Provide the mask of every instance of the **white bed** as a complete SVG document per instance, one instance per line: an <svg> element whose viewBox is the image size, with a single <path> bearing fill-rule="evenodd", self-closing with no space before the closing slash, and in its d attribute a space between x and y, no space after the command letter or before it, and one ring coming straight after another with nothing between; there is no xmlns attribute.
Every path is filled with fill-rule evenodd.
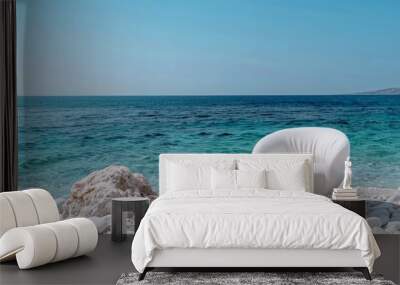
<svg viewBox="0 0 400 285"><path fill-rule="evenodd" d="M154 201L140 225L132 245L132 262L143 278L148 269L156 267L303 267L347 267L362 268L365 276L369 277L374 261L380 254L379 250L367 222L358 215L335 204L325 197L313 193L313 160L311 154L164 154L160 156L159 172L160 197ZM170 168L180 163L189 169L193 165L202 167L217 166L223 169L233 161L233 169L251 170L258 165L268 165L268 179L276 190L252 188L218 190L210 189L201 184L209 178L203 175L204 171L193 177L182 168L182 176L171 173ZM293 170L300 165L304 168L303 181ZM199 180L194 182L193 189L183 189L191 180ZM279 189L290 186L293 190ZM239 182L239 173L235 181ZM253 181L247 182L252 185Z"/></svg>

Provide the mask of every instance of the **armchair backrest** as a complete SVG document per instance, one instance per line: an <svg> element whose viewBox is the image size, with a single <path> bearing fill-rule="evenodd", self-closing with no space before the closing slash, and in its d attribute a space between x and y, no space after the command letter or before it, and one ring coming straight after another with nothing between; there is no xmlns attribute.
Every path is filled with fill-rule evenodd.
<svg viewBox="0 0 400 285"><path fill-rule="evenodd" d="M312 127L304 127L300 128L293 128L285 129L272 133L259 140L253 149L253 153L312 153L314 156L314 193L330 196L334 187L338 187L342 183L344 174L344 162L350 153L350 144L346 135L338 130L330 128Z"/></svg>
<svg viewBox="0 0 400 285"><path fill-rule="evenodd" d="M0 193L0 238L7 230L17 227L29 226L46 223L55 222L59 220L59 212L55 201L48 191L41 189L27 189L29 190L6 192Z"/></svg>

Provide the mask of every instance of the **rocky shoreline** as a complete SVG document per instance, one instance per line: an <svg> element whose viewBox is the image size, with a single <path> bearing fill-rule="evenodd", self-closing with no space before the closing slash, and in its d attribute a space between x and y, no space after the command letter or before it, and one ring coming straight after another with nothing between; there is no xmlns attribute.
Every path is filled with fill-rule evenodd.
<svg viewBox="0 0 400 285"><path fill-rule="evenodd" d="M97 226L99 233L106 233L110 232L111 218L111 199L118 197L146 197L153 201L157 197L157 193L153 191L151 185L143 175L138 173L132 172L126 166L112 165L101 170L95 171L77 182L72 186L69 197L59 198L56 201L62 219L74 217L86 217L92 220ZM129 217L131 222L133 217Z"/></svg>
<svg viewBox="0 0 400 285"><path fill-rule="evenodd" d="M69 197L59 198L56 201L62 219L79 216L89 218L95 223L98 229L99 233L109 233L111 229L111 199L118 197L148 197L152 202L158 195L144 176L139 173L131 172L126 166L112 165L101 170L95 171L77 182L72 186ZM367 220L374 233L387 234L400 234L400 189L395 189L367 187L363 188L358 188L358 193L361 198L368 201L367 212ZM133 217L131 213L128 217L128 226L127 231L130 232L133 226Z"/></svg>
<svg viewBox="0 0 400 285"><path fill-rule="evenodd" d="M381 234L400 234L400 189L394 189L370 187L365 188L359 188L358 191L360 198L367 200L367 220L374 233Z"/></svg>

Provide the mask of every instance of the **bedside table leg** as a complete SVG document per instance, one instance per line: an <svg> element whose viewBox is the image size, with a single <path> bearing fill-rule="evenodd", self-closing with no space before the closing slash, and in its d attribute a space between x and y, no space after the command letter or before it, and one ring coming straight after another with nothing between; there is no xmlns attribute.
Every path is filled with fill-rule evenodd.
<svg viewBox="0 0 400 285"><path fill-rule="evenodd" d="M114 203L113 201L112 206L112 220L111 227L112 237L112 241L116 241L118 242L123 240L122 233L122 207L120 203Z"/></svg>

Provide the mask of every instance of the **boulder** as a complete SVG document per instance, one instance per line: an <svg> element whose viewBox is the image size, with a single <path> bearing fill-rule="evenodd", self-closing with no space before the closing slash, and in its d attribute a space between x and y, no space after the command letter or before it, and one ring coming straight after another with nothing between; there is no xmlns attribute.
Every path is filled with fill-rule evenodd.
<svg viewBox="0 0 400 285"><path fill-rule="evenodd" d="M400 196L400 191L398 191L399 193L398 193L395 195L393 195L387 199L387 202L394 203L392 204L400 205Z"/></svg>
<svg viewBox="0 0 400 285"><path fill-rule="evenodd" d="M379 218L381 222L381 226L387 224L390 220L390 214L389 210L383 208L379 208L379 209L369 211L369 217L377 217Z"/></svg>
<svg viewBox="0 0 400 285"><path fill-rule="evenodd" d="M375 234L387 234L387 232L385 231L386 230L380 227L372 227L372 232Z"/></svg>
<svg viewBox="0 0 400 285"><path fill-rule="evenodd" d="M380 228L382 225L383 224L379 217L369 217L368 216L367 221L371 228Z"/></svg>
<svg viewBox="0 0 400 285"><path fill-rule="evenodd" d="M376 201L387 202L391 203L395 205L400 205L400 190L398 189L389 188L367 187L359 187L357 188L358 192L358 195L363 199L370 201Z"/></svg>
<svg viewBox="0 0 400 285"><path fill-rule="evenodd" d="M65 202L67 198L68 197L59 197L55 199L56 204L59 209Z"/></svg>
<svg viewBox="0 0 400 285"><path fill-rule="evenodd" d="M89 217L89 218L96 226L99 233L110 233L111 231L111 215L105 215L107 216L99 217Z"/></svg>
<svg viewBox="0 0 400 285"><path fill-rule="evenodd" d="M399 234L400 232L400 221L390 221L387 225L385 229L387 232L395 234Z"/></svg>
<svg viewBox="0 0 400 285"><path fill-rule="evenodd" d="M373 187L366 187L364 188L358 188L358 193L361 198L368 200L367 209L367 220L374 233L399 234L400 232L400 189L379 188Z"/></svg>
<svg viewBox="0 0 400 285"><path fill-rule="evenodd" d="M111 199L117 197L147 197L151 200L155 199L158 195L152 189L146 178L142 174L131 172L126 166L111 165L101 170L95 171L90 174L86 177L75 183L72 187L69 197L63 201L59 203L60 214L62 218L66 218L79 216L84 217L96 217L100 218L111 214ZM99 224L103 223L98 220Z"/></svg>
<svg viewBox="0 0 400 285"><path fill-rule="evenodd" d="M392 213L391 220L392 221L399 221L400 223L400 208L396 210Z"/></svg>

